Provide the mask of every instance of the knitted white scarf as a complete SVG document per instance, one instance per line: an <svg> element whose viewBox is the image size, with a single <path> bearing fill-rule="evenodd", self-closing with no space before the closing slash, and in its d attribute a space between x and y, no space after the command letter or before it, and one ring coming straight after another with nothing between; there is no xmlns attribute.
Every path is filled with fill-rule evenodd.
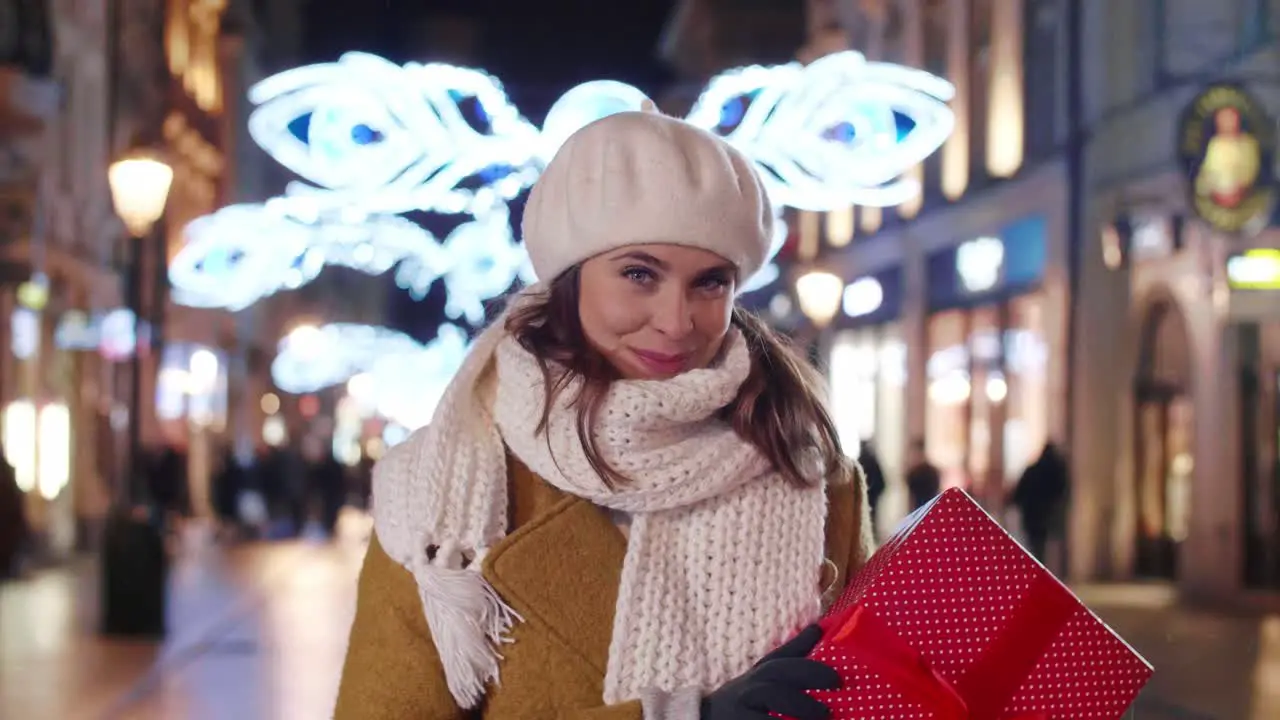
<svg viewBox="0 0 1280 720"><path fill-rule="evenodd" d="M598 452L632 482L611 491L587 463L576 429L576 410L567 406L576 391L572 382L553 408L545 437L534 433L544 401L542 376L534 358L501 330L501 319L481 337L441 402L431 424L389 453L374 470L375 530L390 555L414 574L451 693L461 708L475 707L499 672L498 647L517 617L480 575L481 558L507 532L506 446L535 473L560 490L632 516L607 666L603 702L614 703L634 698L708 691L731 679L819 613L826 499L823 487L795 488L772 471L767 460L714 415L734 398L752 363L744 338L732 330L720 365L660 381L617 381L608 392L593 432ZM485 372L495 354L497 373ZM439 548L429 560L427 547Z"/></svg>

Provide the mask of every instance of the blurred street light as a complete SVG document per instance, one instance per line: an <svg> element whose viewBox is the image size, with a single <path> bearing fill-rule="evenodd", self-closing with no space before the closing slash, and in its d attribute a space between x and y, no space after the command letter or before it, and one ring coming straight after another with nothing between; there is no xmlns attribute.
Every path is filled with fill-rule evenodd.
<svg viewBox="0 0 1280 720"><path fill-rule="evenodd" d="M200 393L209 393L216 387L220 369L218 357L211 351L205 348L200 348L193 353L189 361L189 374L190 382L189 393L193 394Z"/></svg>
<svg viewBox="0 0 1280 720"><path fill-rule="evenodd" d="M303 324L295 327L288 333L284 342L302 357L311 358L317 358L324 353L327 339L323 331L314 324Z"/></svg>
<svg viewBox="0 0 1280 720"><path fill-rule="evenodd" d="M843 297L844 283L841 277L830 272L811 270L799 277L795 284L796 295L802 312L817 328L825 328L839 311Z"/></svg>
<svg viewBox="0 0 1280 720"><path fill-rule="evenodd" d="M115 211L134 238L142 238L149 234L154 224L163 214L173 177L173 171L170 166L148 153L139 153L114 162L108 170L108 179Z"/></svg>
<svg viewBox="0 0 1280 720"><path fill-rule="evenodd" d="M101 629L105 634L156 637L166 634L165 594L168 564L160 523L162 514L153 502L141 456L142 368L136 340L130 366L127 475L115 491L112 513L104 530L102 564ZM115 210L131 235L128 274L125 284L128 307L136 324L143 315L143 262L154 226L163 215L173 178L173 169L148 150L122 157L108 168L108 181Z"/></svg>
<svg viewBox="0 0 1280 720"><path fill-rule="evenodd" d="M354 375L347 381L347 393L362 406L369 406L374 403L375 397L374 377L369 373L365 372Z"/></svg>

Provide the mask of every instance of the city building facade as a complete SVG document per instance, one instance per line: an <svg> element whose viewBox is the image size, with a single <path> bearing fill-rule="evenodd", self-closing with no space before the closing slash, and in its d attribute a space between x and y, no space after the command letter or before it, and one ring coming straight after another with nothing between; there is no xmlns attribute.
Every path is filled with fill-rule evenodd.
<svg viewBox="0 0 1280 720"><path fill-rule="evenodd" d="M5 198L0 244L6 274L0 294L0 335L2 339L0 394L5 455L25 492L26 509L33 533L32 556L37 560L57 560L85 542L92 519L104 514L118 452L112 424L118 425L118 363L130 350L125 333L113 333L112 311L122 306L115 243L120 224L113 211L105 169L111 153L109 42L106 3L8 2L0 10L1 36L16 45L0 51L0 144L5 167L0 172L0 195Z"/></svg>
<svg viewBox="0 0 1280 720"><path fill-rule="evenodd" d="M1172 579L1191 594L1213 596L1280 587L1280 466L1277 462L1277 372L1280 367L1280 263L1275 262L1280 236L1275 217L1277 120L1280 116L1280 47L1280 4L1272 0L1231 0L1219 3L1086 3L1082 59L1087 187L1077 289L1077 350L1072 382L1076 415L1074 493L1071 517L1072 571L1082 577Z"/></svg>
<svg viewBox="0 0 1280 720"><path fill-rule="evenodd" d="M891 485L880 508L884 532L907 511L903 478L916 439L950 485L964 486L1016 529L1018 518L1004 507L1008 491L1048 440L1066 449L1072 470L1071 498L1053 565L1079 579L1162 578L1196 594L1229 595L1278 582L1277 333L1280 240L1272 216L1274 186L1278 4L1271 0L1236 0L1211 6L1190 2L1068 3L1057 0L813 0L810 55L832 51L832 26L868 57L927 69L955 84L956 132L919 170L921 197L899 208L864 208L796 218L798 266L836 272L846 281L842 311L822 335L837 419L848 445L872 441ZM1243 177L1230 192L1201 191L1214 137L1226 133L1234 154L1213 177ZM1223 112L1239 119L1224 131Z"/></svg>
<svg viewBox="0 0 1280 720"><path fill-rule="evenodd" d="M248 85L280 67L259 67L297 49L297 16L245 0L125 0L31 2L0 2L0 265L4 270L0 285L0 396L5 454L25 491L37 557L55 560L92 543L128 468L128 424L138 421L145 449L174 446L188 454L193 510L206 514L212 447L224 440L228 421L261 425L260 418L238 417L229 399L248 395L253 409L270 384L266 354L279 338L279 314L266 307L234 315L185 309L167 298L167 260L181 245L187 221L244 197L265 197L264 183L283 184L285 178L272 176L264 154L247 141L242 98ZM153 237L133 240L116 215L107 173L112 162L139 148L156 152L174 171L165 216ZM144 304L135 335L132 321L120 321L131 277L138 279ZM142 407L130 408L129 366L136 346L141 361Z"/></svg>
<svg viewBox="0 0 1280 720"><path fill-rule="evenodd" d="M1067 176L1060 148L1065 138L1063 3L1012 0L926 0L859 2L816 0L809 5L814 40L801 55L820 55L838 47L833 28L843 32L845 46L863 52L870 59L925 69L954 83L956 128L941 150L910 173L923 189L916 199L895 208L858 207L822 214L796 213L796 262L800 268L820 268L847 281L841 311L823 334L819 356L828 370L837 424L850 453L869 441L885 469L888 488L880 506L881 532L888 532L909 509L904 479L917 442L942 474L945 486L963 486L1003 518L1008 491L1048 441L1064 442L1067 433L1068 243L1065 203Z"/></svg>
<svg viewBox="0 0 1280 720"><path fill-rule="evenodd" d="M730 0L679 0L658 41L657 54L675 73L677 80L655 97L657 104L670 114L683 115L690 109L710 77L728 68L758 64L770 64L788 62L805 36L805 16L800 5L792 0L753 0L749 2L734 2Z"/></svg>
<svg viewBox="0 0 1280 720"><path fill-rule="evenodd" d="M295 64L301 52L302 15L297 2L283 0L266 4L243 0L166 0L163 46L168 79L167 104L162 126L163 140L176 173L164 227L165 267L184 245L187 224L231 204L259 201L279 190L290 178L248 137L247 120L253 109L247 98L249 88L263 78ZM189 307L165 297L166 341L155 376L155 442L180 448L187 457L187 478L193 514L211 516L212 481L232 453L246 465L263 444L263 397L271 393L270 360L289 323L308 305L292 294L281 294L234 313L219 309Z"/></svg>

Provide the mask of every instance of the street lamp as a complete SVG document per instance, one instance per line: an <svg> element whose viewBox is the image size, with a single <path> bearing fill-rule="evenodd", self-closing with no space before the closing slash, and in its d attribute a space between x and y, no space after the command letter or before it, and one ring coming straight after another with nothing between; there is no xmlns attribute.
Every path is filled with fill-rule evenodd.
<svg viewBox="0 0 1280 720"><path fill-rule="evenodd" d="M167 561L160 523L161 513L153 506L141 459L141 360L136 341L142 312L143 263L155 225L164 212L173 177L173 169L152 153L138 152L114 162L108 169L108 181L115 210L131 235L126 289L128 306L134 318L135 340L130 369L127 475L115 490L113 508L104 532L102 563L102 630L105 634L159 637L165 633L165 590L167 579Z"/></svg>
<svg viewBox="0 0 1280 720"><path fill-rule="evenodd" d="M844 288L844 281L840 276L824 271L812 270L803 274L796 280L795 289L800 308L804 315L819 329L825 328L832 320L840 309Z"/></svg>
<svg viewBox="0 0 1280 720"><path fill-rule="evenodd" d="M155 224L163 214L173 177L173 169L168 165L150 154L136 154L114 162L108 170L108 180L115 210L133 237L139 239L147 237Z"/></svg>

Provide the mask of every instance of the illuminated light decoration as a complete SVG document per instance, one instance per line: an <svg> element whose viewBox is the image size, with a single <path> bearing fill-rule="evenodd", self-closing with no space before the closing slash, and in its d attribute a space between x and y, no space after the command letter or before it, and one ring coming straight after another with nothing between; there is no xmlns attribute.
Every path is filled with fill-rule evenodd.
<svg viewBox="0 0 1280 720"><path fill-rule="evenodd" d="M443 276L448 298L445 309L446 315L452 319L464 318L472 326L482 324L485 315L483 301L499 297L511 288L517 277L529 283L535 279L531 263L522 246L516 242L511 232L507 210L503 207L456 228L446 239L443 249L449 263Z"/></svg>
<svg viewBox="0 0 1280 720"><path fill-rule="evenodd" d="M464 330L447 322L440 327L436 338L424 345L401 333L366 325L340 324L298 328L281 340L272 368L273 382L284 392L303 394L348 382L357 377L361 392L378 414L408 429L415 429L427 423L447 385L460 366L471 345Z"/></svg>
<svg viewBox="0 0 1280 720"><path fill-rule="evenodd" d="M41 337L40 318L39 314L26 308L15 308L10 317L10 330L12 354L20 360L26 360L35 356L39 349Z"/></svg>
<svg viewBox="0 0 1280 720"><path fill-rule="evenodd" d="M192 221L184 229L184 245L169 265L169 277L174 289L172 295L175 302L192 307L218 307L237 311L289 285L292 280L293 262L305 252L308 246L307 229L300 224L267 212L262 205L232 205ZM297 268L299 274L306 268Z"/></svg>
<svg viewBox="0 0 1280 720"><path fill-rule="evenodd" d="M43 273L38 272L33 274L32 278L20 284L15 294L19 306L28 309L39 312L45 309L49 298L49 278Z"/></svg>
<svg viewBox="0 0 1280 720"><path fill-rule="evenodd" d="M1000 280L1004 262L1004 245L997 237L982 237L962 243L957 250L956 259L956 271L965 290L972 293L984 292L993 289Z"/></svg>
<svg viewBox="0 0 1280 720"><path fill-rule="evenodd" d="M357 208L369 214L436 209L446 213L465 210L479 191L497 187L509 199L536 179L535 159L539 138L538 130L521 117L496 79L478 70L437 63L398 65L368 53L344 53L337 62L305 66L270 76L250 88L248 98L256 107L248 121L250 136L277 161L320 188L293 183L286 189L285 198L300 197L320 208ZM463 182L481 175L480 188L463 187ZM481 205L490 205L493 199L481 195Z"/></svg>
<svg viewBox="0 0 1280 720"><path fill-rule="evenodd" d="M1226 262L1226 272L1230 288L1238 290L1280 290L1280 250L1259 248L1229 257Z"/></svg>
<svg viewBox="0 0 1280 720"><path fill-rule="evenodd" d="M393 447L407 439L411 432L408 428L393 422L386 425L383 430L382 439L387 447Z"/></svg>
<svg viewBox="0 0 1280 720"><path fill-rule="evenodd" d="M541 131L522 118L496 79L482 71L435 63L398 65L368 53L346 53L335 62L297 68L267 78L250 89L249 133L272 157L304 178L261 207L245 206L188 231L189 244L174 264L175 301L189 305L238 309L281 289L299 287L313 279L325 264L339 264L376 274L397 263L397 283L419 298L442 277L449 292L449 317L475 322L483 317L482 304L507 274L519 247L505 223L506 203L532 184L565 139L584 124L620 111L639 109L648 97L636 87L613 81L590 81L567 91L553 106ZM807 65L757 66L728 71L712 80L687 119L725 138L758 163L778 216L771 260L786 240L783 207L825 211L852 205L895 205L919 192L918 183L901 175L939 147L956 124L947 102L955 91L949 83L928 73L886 63L867 62L861 54L848 50ZM426 230L396 227L397 215L414 211L472 215L478 225L455 231L457 244L440 243ZM742 290L749 293L777 282L779 269L769 262L756 276L745 280ZM438 257L446 246L449 253L466 250L462 262L451 263ZM360 235L362 225L377 226L361 241L331 237ZM527 282L535 279L526 261L515 276Z"/></svg>
<svg viewBox="0 0 1280 720"><path fill-rule="evenodd" d="M126 308L117 308L106 312L91 315L79 310L70 310L62 315L54 332L54 345L60 349L79 351L97 351L106 359L115 361L130 357L137 344L137 336L134 314Z"/></svg>
<svg viewBox="0 0 1280 720"><path fill-rule="evenodd" d="M280 415L273 415L264 419L262 431L262 439L269 447L279 447L286 443L288 438L287 426L285 421Z"/></svg>
<svg viewBox="0 0 1280 720"><path fill-rule="evenodd" d="M422 348L420 344L404 334L366 325L339 323L318 327L306 326L293 330L280 341L277 355L272 365L272 379L280 389L293 394L304 394L345 382L355 375L365 371L379 353L398 354L419 352Z"/></svg>
<svg viewBox="0 0 1280 720"><path fill-rule="evenodd" d="M615 81L597 80L580 84L563 94L552 106L548 112L543 127L539 156L543 163L548 163L564 142L575 132L590 123L616 113L641 110L645 101L649 99L644 92L628 84Z"/></svg>
<svg viewBox="0 0 1280 720"><path fill-rule="evenodd" d="M233 205L190 223L185 230L187 241L170 266L175 299L183 305L241 310L259 299L285 289L295 289L313 280L326 265L340 265L376 276L395 268L396 283L417 298L423 298L433 283L442 277L448 291L447 312L451 318L465 317L472 325L484 321L484 301L503 295L517 279L533 282L532 267L525 252L513 237L505 204L455 228L441 244L431 233L406 218L389 215L370 217L352 224L339 222L311 225L277 214L267 205Z"/></svg>
<svg viewBox="0 0 1280 720"><path fill-rule="evenodd" d="M191 222L184 230L186 241L168 269L176 300L184 305L239 310L282 289L295 289L313 280L326 265L343 265L375 276L397 266L401 285L426 288L447 270L444 251L429 232L410 220L392 215L366 217L354 223L307 224L273 211L271 203L232 205Z"/></svg>
<svg viewBox="0 0 1280 720"><path fill-rule="evenodd" d="M1008 397L1008 384L1004 377L999 371L995 371L987 378L985 386L985 392L989 401L997 404L1002 402Z"/></svg>
<svg viewBox="0 0 1280 720"><path fill-rule="evenodd" d="M946 103L952 99L955 89L949 82L930 73L890 63L869 62L857 51L830 54L808 65L754 66L729 71L713 79L688 115L688 121L722 136L758 163L774 202L802 210L827 211L849 205L894 206L919 194L919 184L903 174L937 150L952 132L956 118Z"/></svg>
<svg viewBox="0 0 1280 720"><path fill-rule="evenodd" d="M21 492L29 492L36 487L37 479L37 406L29 398L10 402L4 406L2 435L5 460L13 467L17 486Z"/></svg>
<svg viewBox="0 0 1280 720"><path fill-rule="evenodd" d="M844 288L842 303L844 314L852 318L860 317L873 313L882 306L884 298L883 287L879 281L871 277L865 277L854 281Z"/></svg>
<svg viewBox="0 0 1280 720"><path fill-rule="evenodd" d="M783 292L779 292L772 297L768 306L770 314L777 320L782 320L788 317L791 313L793 309L793 304L789 295Z"/></svg>
<svg viewBox="0 0 1280 720"><path fill-rule="evenodd" d="M37 486L41 497L47 501L55 500L67 486L70 479L71 445L71 422L69 408L63 403L53 402L40 407L38 419L37 460Z"/></svg>

